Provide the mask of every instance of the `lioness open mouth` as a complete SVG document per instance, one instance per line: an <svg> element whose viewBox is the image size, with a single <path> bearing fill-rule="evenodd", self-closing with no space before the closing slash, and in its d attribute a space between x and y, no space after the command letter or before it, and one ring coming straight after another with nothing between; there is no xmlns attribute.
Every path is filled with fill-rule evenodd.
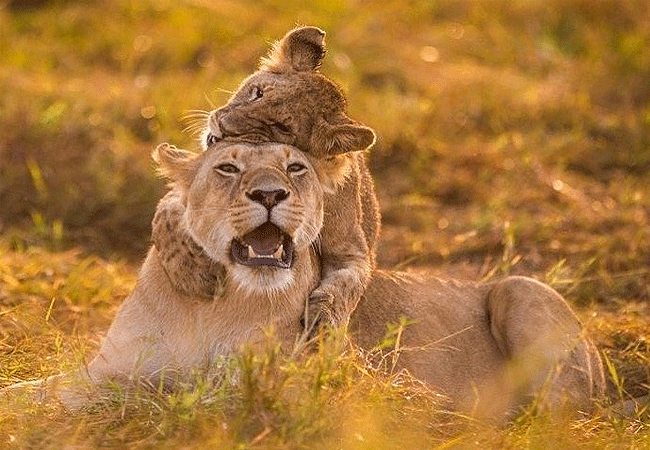
<svg viewBox="0 0 650 450"><path fill-rule="evenodd" d="M231 253L234 260L239 264L251 266L269 266L283 268L290 268L293 260L293 242L290 236L285 233L279 227L269 222L267 222L262 225L249 232L239 239L233 239L231 246Z"/></svg>

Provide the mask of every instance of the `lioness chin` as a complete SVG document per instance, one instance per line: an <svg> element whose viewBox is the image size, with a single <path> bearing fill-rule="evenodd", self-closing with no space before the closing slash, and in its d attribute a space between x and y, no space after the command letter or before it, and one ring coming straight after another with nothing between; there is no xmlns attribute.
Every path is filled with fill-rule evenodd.
<svg viewBox="0 0 650 450"><path fill-rule="evenodd" d="M331 174L324 160L314 160L292 147L280 144L249 145L224 142L200 155L165 146L158 147L154 155L162 173L172 180L172 188L186 207L181 224L206 253L225 268L224 288L210 303L174 290L154 246L148 253L132 295L123 303L97 355L78 378L51 379L45 384L46 393L59 399L71 409L91 400L75 385L82 379L98 386L109 380L121 382L138 378L160 383L161 374L172 373L182 376L238 351L244 345L264 342L264 329L273 328L285 349L290 349L300 334L306 296L319 281L321 267L316 245L323 222L323 193L331 188ZM374 348L385 336L388 324L408 320L401 336L394 369L405 369L448 397L457 409L498 420L536 395L544 408L590 408L592 399L602 393L604 382L600 356L584 336L580 323L561 296L547 286L527 278L514 277L490 284L475 284L388 271L375 271L369 285L350 321L351 340L364 349Z"/></svg>

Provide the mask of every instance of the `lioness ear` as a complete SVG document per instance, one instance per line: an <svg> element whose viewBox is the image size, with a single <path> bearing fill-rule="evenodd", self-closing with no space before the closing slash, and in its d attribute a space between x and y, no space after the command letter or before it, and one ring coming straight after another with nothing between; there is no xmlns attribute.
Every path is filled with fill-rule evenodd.
<svg viewBox="0 0 650 450"><path fill-rule="evenodd" d="M286 34L281 40L276 42L273 47L268 56L261 59L261 69L277 73L294 71L298 72L313 71L317 70L323 60L325 53L325 46L324 42L325 32L315 27L309 26L295 28Z"/></svg>
<svg viewBox="0 0 650 450"><path fill-rule="evenodd" d="M158 166L158 173L173 182L179 184L184 187L189 187L194 176L195 168L195 162L197 158L197 154L185 150L179 149L167 143L162 143L152 153L152 158Z"/></svg>
<svg viewBox="0 0 650 450"><path fill-rule="evenodd" d="M325 122L321 123L321 129L319 133L314 133L315 142L313 142L312 148L321 150L324 155L334 155L356 151L364 151L374 144L375 140L375 132L370 128L350 120L350 123L337 124L332 125Z"/></svg>

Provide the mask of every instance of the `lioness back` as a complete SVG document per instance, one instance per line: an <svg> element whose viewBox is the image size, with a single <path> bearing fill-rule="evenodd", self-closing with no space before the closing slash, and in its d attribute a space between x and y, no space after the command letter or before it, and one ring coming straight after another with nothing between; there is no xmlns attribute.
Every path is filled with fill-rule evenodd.
<svg viewBox="0 0 650 450"><path fill-rule="evenodd" d="M494 283L479 284L404 273L376 270L361 300L352 315L350 329L354 341L363 348L372 349L386 338L387 324L405 323L398 344L388 359L388 369L397 370L404 369L449 398L453 408L485 418L502 418L516 414L535 399L539 409L554 411L566 409L588 411L592 409L594 400L604 395L605 382L601 359L593 344L584 336L584 329L566 301L556 292L546 285L526 277L510 277Z"/></svg>

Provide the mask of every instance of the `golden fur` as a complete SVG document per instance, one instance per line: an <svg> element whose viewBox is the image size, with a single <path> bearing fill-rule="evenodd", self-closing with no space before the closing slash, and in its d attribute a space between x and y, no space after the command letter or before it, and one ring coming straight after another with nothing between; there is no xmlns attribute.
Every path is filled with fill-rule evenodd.
<svg viewBox="0 0 650 450"><path fill-rule="evenodd" d="M224 288L209 302L177 291L164 271L156 247L150 250L132 295L124 302L100 349L82 376L96 385L106 380L130 380L141 377L157 383L199 368L208 368L221 358L237 351L243 345L263 341L263 329L271 327L286 348L290 348L301 334L306 295L319 283L320 265L314 248L323 220L323 198L338 174L321 159L314 159L284 144L265 144L258 147L223 142L198 156L163 144L154 153L163 173L173 180L172 188L186 209L180 223L209 256L224 267ZM549 287L531 279L512 276L496 283L478 284L375 269L368 286L350 320L350 337L360 348L371 349L383 340L388 326L407 319L393 354L394 370L405 369L445 395L457 409L498 420L537 394L542 408L590 408L593 398L603 394L604 380L601 361L592 344L584 337L581 325L563 298ZM250 267L234 262L230 255L232 239L239 239L269 219L293 237L295 251L292 268ZM74 389L76 383L50 379L48 389L71 408L88 401ZM254 199L253 193L262 188L266 192L287 191L282 201L268 211ZM305 169L298 172L289 170L295 162ZM234 174L227 164L236 165L239 171Z"/></svg>
<svg viewBox="0 0 650 450"><path fill-rule="evenodd" d="M375 135L371 129L352 120L346 114L346 100L338 87L317 71L325 54L324 32L314 27L301 27L291 31L275 44L269 55L262 60L261 68L245 80L226 105L210 114L204 136L206 149L225 138L251 143L274 142L292 145L313 156L345 169L324 198L324 224L320 238L320 255L322 263L321 283L309 294L308 317L310 323L316 322L345 326L367 283L375 263L376 244L380 230L379 208L372 179L368 170L363 152L374 143ZM183 205L178 202L177 195L173 190L159 202L153 225L153 241L161 257L163 267L175 285L181 292L211 299L223 280L223 269L198 248L187 234L173 234L169 230L184 230L176 225L183 214ZM336 157L345 154L345 158Z"/></svg>
<svg viewBox="0 0 650 450"><path fill-rule="evenodd" d="M397 353L396 369L405 368L413 375L449 397L453 407L477 416L494 419L510 416L535 398L541 410L591 410L594 398L603 397L605 384L602 363L595 347L585 336L581 324L564 299L548 286L526 277L509 277L497 282L481 284L436 278L413 274L375 270L368 287L351 318L350 334L360 347L369 348L381 339L388 323L399 323L401 318L409 322L400 337Z"/></svg>

